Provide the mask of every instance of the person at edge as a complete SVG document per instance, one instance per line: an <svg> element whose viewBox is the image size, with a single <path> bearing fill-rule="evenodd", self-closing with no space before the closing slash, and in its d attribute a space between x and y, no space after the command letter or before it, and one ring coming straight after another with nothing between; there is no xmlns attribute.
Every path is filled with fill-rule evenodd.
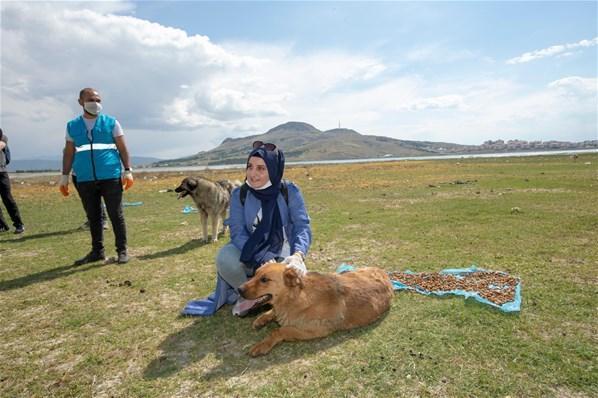
<svg viewBox="0 0 598 398"><path fill-rule="evenodd" d="M256 269L266 263L276 261L285 263L290 267L296 268L302 275L307 272L304 260L311 244L312 236L310 221L301 192L295 184L289 181L283 181L284 166L285 162L283 152L273 144L255 141L248 158L246 168L246 197L243 205L240 196L241 188L234 189L231 195L229 218L225 222L230 228L231 242L220 249L216 259L218 275L235 290L255 273ZM244 316L253 306L256 300L246 300L239 296L233 307L233 315ZM288 191L283 195L283 188Z"/></svg>
<svg viewBox="0 0 598 398"><path fill-rule="evenodd" d="M7 159L5 149L7 147L8 139L0 127L0 196L12 221L15 228L14 234L22 234L25 230L25 228L16 202L11 193L11 186L7 168ZM0 232L5 232L9 231L9 227L6 223L2 214L2 210L0 208Z"/></svg>
<svg viewBox="0 0 598 398"><path fill-rule="evenodd" d="M77 177L77 189L89 222L92 248L88 254L76 261L75 266L106 259L104 249L101 200L103 198L114 233L118 264L128 263L126 226L122 203L123 188L127 191L134 183L129 155L121 125L115 118L102 112L101 96L98 91L92 88L85 88L80 91L78 102L83 111L82 115L68 122L66 128L66 141L63 153L62 173L59 184L60 192L65 196L69 196L69 173L73 170Z"/></svg>

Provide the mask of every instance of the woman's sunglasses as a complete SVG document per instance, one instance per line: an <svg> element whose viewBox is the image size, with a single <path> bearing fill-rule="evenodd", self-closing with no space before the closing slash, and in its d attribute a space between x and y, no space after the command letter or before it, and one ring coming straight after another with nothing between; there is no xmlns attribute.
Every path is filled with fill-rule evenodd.
<svg viewBox="0 0 598 398"><path fill-rule="evenodd" d="M276 149L276 145L271 143L265 143L259 140L253 142L252 147L254 149L258 148L263 147L268 151L273 151Z"/></svg>

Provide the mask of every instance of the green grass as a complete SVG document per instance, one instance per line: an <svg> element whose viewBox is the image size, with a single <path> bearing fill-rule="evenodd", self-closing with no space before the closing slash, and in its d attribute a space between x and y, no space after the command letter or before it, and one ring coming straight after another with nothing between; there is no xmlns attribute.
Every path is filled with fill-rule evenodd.
<svg viewBox="0 0 598 398"><path fill-rule="evenodd" d="M177 397L202 396L277 397L284 396L385 397L408 396L437 397L589 397L598 395L598 249L598 154L587 154L575 160L565 156L439 161L410 161L353 165L304 166L288 168L286 176L301 186L312 218L314 241L306 263L311 270L331 273L342 262L393 270L436 271L448 267L464 267L474 264L488 269L507 271L523 280L523 302L520 314L506 314L462 298L433 298L406 292L396 293L390 312L376 324L313 341L281 344L265 357L251 359L245 352L272 329L252 331L251 320L234 318L228 306L210 318L182 318L177 315L187 301L211 293L215 283L214 257L228 237L213 245L199 242L199 216L182 214L181 209L191 201L177 201L173 193L157 192L177 185L183 174L137 174L136 186L124 195L127 202L144 201L143 207L125 207L132 261L125 266L95 264L76 268L70 264L89 250L89 232L77 230L84 218L78 196L63 198L49 179L13 179L13 190L27 227L25 235L0 234L0 397ZM241 170L201 173L212 178L241 178ZM107 252L112 252L113 236L110 230L106 235Z"/></svg>

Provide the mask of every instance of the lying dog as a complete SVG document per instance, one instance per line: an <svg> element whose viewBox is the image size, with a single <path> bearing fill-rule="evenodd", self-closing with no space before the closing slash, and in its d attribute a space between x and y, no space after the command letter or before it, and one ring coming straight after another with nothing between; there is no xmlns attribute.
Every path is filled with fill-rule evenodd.
<svg viewBox="0 0 598 398"><path fill-rule="evenodd" d="M388 310L393 296L393 288L387 273L379 268L369 267L341 274L322 274L311 271L301 278L293 268L287 268L285 264L269 263L259 268L254 277L239 287L239 294L246 299L257 299L259 304L271 303L272 309L260 315L253 323L253 328L258 329L273 321L277 321L281 327L272 331L270 335L250 349L249 354L253 357L266 354L276 345L284 341L308 340L326 336L338 330L347 330L372 323Z"/></svg>
<svg viewBox="0 0 598 398"><path fill-rule="evenodd" d="M218 238L218 232L222 220L223 230L223 234L226 228L223 224L230 201L231 184L226 180L215 182L202 177L186 177L175 190L178 194L177 198L180 199L188 195L192 198L197 207L200 216L204 241L208 243L208 218L211 218L212 230L212 241L216 242ZM223 181L227 181L223 186Z"/></svg>

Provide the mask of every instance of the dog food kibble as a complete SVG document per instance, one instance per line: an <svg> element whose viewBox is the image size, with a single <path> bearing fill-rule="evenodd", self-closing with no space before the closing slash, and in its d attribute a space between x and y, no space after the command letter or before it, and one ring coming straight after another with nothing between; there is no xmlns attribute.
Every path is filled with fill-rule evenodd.
<svg viewBox="0 0 598 398"><path fill-rule="evenodd" d="M397 272L393 272L389 273L391 279L399 282L410 287L425 290L430 292L439 291L462 290L472 292L477 292L480 296L497 305L501 305L505 303L513 301L515 296L515 288L518 282L517 278L499 272L485 271L479 271L467 274L459 278L449 274L433 273L416 273L412 274Z"/></svg>

